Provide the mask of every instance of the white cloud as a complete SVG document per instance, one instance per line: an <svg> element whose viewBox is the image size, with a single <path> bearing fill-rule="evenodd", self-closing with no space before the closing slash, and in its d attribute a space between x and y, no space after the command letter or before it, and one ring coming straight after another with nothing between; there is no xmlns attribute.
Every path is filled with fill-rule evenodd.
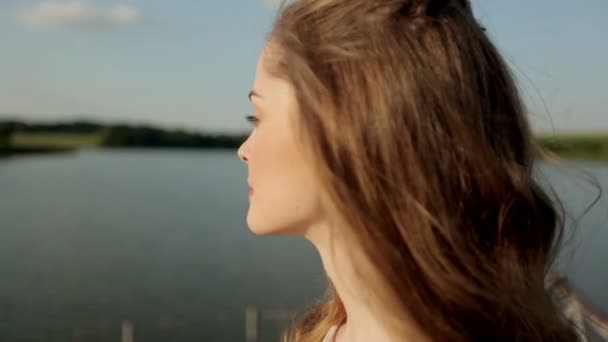
<svg viewBox="0 0 608 342"><path fill-rule="evenodd" d="M118 4L108 8L100 8L82 1L46 1L29 8L17 12L17 20L22 24L34 28L54 27L83 29L104 28L121 27L134 25L141 22L141 16L138 9L130 5L122 4Z"/></svg>
<svg viewBox="0 0 608 342"><path fill-rule="evenodd" d="M111 9L109 18L117 24L121 24L126 25L138 23L140 20L140 15L139 11L135 8L131 6L127 5L116 5Z"/></svg>
<svg viewBox="0 0 608 342"><path fill-rule="evenodd" d="M276 9L285 1L283 0L262 0L262 3L266 6L272 9Z"/></svg>

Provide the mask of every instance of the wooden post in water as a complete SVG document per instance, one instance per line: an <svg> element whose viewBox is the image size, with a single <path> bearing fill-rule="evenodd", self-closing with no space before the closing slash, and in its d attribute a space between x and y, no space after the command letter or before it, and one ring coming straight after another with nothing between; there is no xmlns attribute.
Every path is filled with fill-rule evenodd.
<svg viewBox="0 0 608 342"><path fill-rule="evenodd" d="M245 336L246 342L258 342L259 313L258 309L254 306L250 306L246 308L245 317Z"/></svg>
<svg viewBox="0 0 608 342"><path fill-rule="evenodd" d="M122 324L122 330L121 334L122 338L121 341L124 342L134 342L134 329L133 324L129 321L124 321Z"/></svg>

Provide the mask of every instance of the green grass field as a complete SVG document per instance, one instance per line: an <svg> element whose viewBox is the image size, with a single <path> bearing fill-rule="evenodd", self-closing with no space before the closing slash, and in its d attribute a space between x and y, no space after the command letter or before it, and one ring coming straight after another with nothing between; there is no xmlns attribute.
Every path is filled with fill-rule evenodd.
<svg viewBox="0 0 608 342"><path fill-rule="evenodd" d="M538 137L542 147L554 153L560 157L566 159L591 160L603 160L608 161L608 133L602 134L567 134L541 135Z"/></svg>

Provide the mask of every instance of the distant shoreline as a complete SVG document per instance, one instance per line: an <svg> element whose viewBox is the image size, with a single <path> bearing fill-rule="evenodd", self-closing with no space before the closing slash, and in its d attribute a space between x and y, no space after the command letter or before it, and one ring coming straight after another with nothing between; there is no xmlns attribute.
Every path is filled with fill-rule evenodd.
<svg viewBox="0 0 608 342"><path fill-rule="evenodd" d="M34 123L14 120L0 121L0 151L4 151L3 154L36 153L53 152L86 148L159 148L190 149L236 149L245 139L248 134L224 134L197 132L190 132L183 130L168 130L153 126L139 125L126 125L122 124L108 125L84 121L53 123Z"/></svg>
<svg viewBox="0 0 608 342"><path fill-rule="evenodd" d="M78 149L64 148L20 148L0 147L0 158L6 157L10 157L26 155L50 154L69 153L74 152Z"/></svg>
<svg viewBox="0 0 608 342"><path fill-rule="evenodd" d="M53 123L35 123L13 120L0 121L0 157L24 155L72 152L83 148L104 149L137 148L154 149L237 149L247 137L247 133L220 134L197 132L187 132L183 130L170 130L152 126L136 125L110 125L84 121L80 121ZM537 135L538 142L544 150L554 154L558 157L569 160L608 161L608 132L588 134L572 134L562 133Z"/></svg>
<svg viewBox="0 0 608 342"><path fill-rule="evenodd" d="M550 135L545 134L537 136L538 141L543 149L554 154L560 158L567 159L585 160L592 161L608 161L608 132L604 133L582 134L576 134L562 133Z"/></svg>

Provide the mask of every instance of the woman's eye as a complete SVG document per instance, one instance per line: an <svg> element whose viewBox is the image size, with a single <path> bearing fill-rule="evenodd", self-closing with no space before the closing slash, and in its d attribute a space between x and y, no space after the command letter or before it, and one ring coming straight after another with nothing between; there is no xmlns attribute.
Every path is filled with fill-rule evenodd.
<svg viewBox="0 0 608 342"><path fill-rule="evenodd" d="M258 124L259 120L256 116L252 115L248 115L247 117L246 115L246 120L254 126L256 126Z"/></svg>

